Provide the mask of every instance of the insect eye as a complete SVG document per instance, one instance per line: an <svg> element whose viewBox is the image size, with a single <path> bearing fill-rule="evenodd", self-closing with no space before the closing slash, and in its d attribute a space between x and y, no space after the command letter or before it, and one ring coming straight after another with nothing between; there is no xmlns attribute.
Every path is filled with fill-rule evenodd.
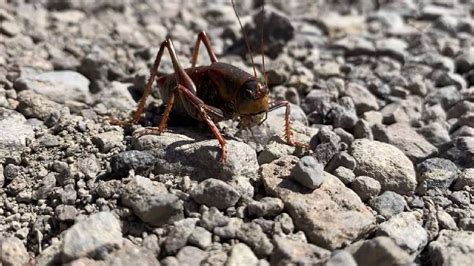
<svg viewBox="0 0 474 266"><path fill-rule="evenodd" d="M246 89L244 92L244 96L246 99L250 99L253 98L253 91L250 89Z"/></svg>

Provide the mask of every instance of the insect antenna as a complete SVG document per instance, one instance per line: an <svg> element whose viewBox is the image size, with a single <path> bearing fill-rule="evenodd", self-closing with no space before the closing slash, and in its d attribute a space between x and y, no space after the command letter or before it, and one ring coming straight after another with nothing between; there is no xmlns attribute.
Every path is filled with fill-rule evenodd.
<svg viewBox="0 0 474 266"><path fill-rule="evenodd" d="M268 89L268 81L265 66L264 44L264 22L265 2L264 0L262 4L262 8L261 15L262 13L261 22L261 30L260 43L261 47L262 65L262 69L265 85Z"/></svg>
<svg viewBox="0 0 474 266"><path fill-rule="evenodd" d="M253 53L249 43L248 38L245 32L239 16L235 5L234 0L231 0L232 5L236 16L238 20L241 30L242 33L249 53L250 53L251 59L252 64L255 78L257 78L257 73L253 57ZM257 90L259 89L257 85Z"/></svg>

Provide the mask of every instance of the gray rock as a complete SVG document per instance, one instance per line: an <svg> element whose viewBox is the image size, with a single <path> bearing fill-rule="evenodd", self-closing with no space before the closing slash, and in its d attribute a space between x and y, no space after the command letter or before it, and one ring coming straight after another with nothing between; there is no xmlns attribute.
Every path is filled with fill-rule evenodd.
<svg viewBox="0 0 474 266"><path fill-rule="evenodd" d="M38 186L35 190L33 195L33 199L37 200L39 199L43 199L47 198L53 189L56 185L56 178L54 174L53 173L49 173L49 174L42 178Z"/></svg>
<svg viewBox="0 0 474 266"><path fill-rule="evenodd" d="M474 48L470 46L470 48L465 50L460 54L456 57L456 71L459 73L465 73L469 71L474 65Z"/></svg>
<svg viewBox="0 0 474 266"><path fill-rule="evenodd" d="M426 231L421 224L421 219L416 216L421 216L416 212L404 212L394 216L389 220L379 225L379 227L376 233L379 236L387 236L394 240L396 244L411 254L412 253L418 253L425 247L428 242L428 235Z"/></svg>
<svg viewBox="0 0 474 266"><path fill-rule="evenodd" d="M406 154L408 158L415 162L418 162L426 158L431 156L437 152L437 148L427 141L424 137L419 134L412 128L407 124L401 123L397 123L389 126L385 129L385 133L387 142L397 147Z"/></svg>
<svg viewBox="0 0 474 266"><path fill-rule="evenodd" d="M185 246L180 250L176 256L177 260L178 263L175 265L178 265L200 266L202 262L206 259L207 253L198 248L190 246Z"/></svg>
<svg viewBox="0 0 474 266"><path fill-rule="evenodd" d="M391 191L386 191L382 194L374 198L369 201L369 205L381 215L388 219L404 211L405 205L406 207L406 202L404 198L398 194Z"/></svg>
<svg viewBox="0 0 474 266"><path fill-rule="evenodd" d="M282 201L278 198L272 197L265 197L257 201L253 201L247 205L247 210L250 215L254 215L258 217L274 217L281 213L283 211L284 205Z"/></svg>
<svg viewBox="0 0 474 266"><path fill-rule="evenodd" d="M474 232L444 230L443 230L442 230L436 240L430 243L428 250L431 262L434 265L470 265L474 259Z"/></svg>
<svg viewBox="0 0 474 266"><path fill-rule="evenodd" d="M465 231L474 231L474 218L463 218L459 220L459 228L460 228Z"/></svg>
<svg viewBox="0 0 474 266"><path fill-rule="evenodd" d="M210 207L215 207L219 209L226 209L233 206L237 203L241 196L239 192L235 188L223 181L214 178L210 178L198 184L191 192L191 196L194 200L200 204L203 204Z"/></svg>
<svg viewBox="0 0 474 266"><path fill-rule="evenodd" d="M379 55L383 55L391 57L401 62L405 62L405 58L407 54L406 48L407 49L408 48L408 44L404 41L402 39L394 38L388 38L376 41L375 45L377 52Z"/></svg>
<svg viewBox="0 0 474 266"><path fill-rule="evenodd" d="M470 195L468 191L457 191L455 192L454 192L449 195L449 199L453 201L453 203L460 205L468 206L470 203Z"/></svg>
<svg viewBox="0 0 474 266"><path fill-rule="evenodd" d="M467 168L462 170L455 182L454 187L455 190L461 190L465 187L467 186L470 187L474 187L474 168Z"/></svg>
<svg viewBox="0 0 474 266"><path fill-rule="evenodd" d="M344 92L345 95L351 97L355 105L357 110L357 114L361 114L367 111L374 110L378 110L379 108L376 97L366 88L358 84L354 83L350 83L346 85L346 89Z"/></svg>
<svg viewBox="0 0 474 266"><path fill-rule="evenodd" d="M437 147L439 147L447 143L451 140L451 138L447 129L447 128L440 123L438 122L434 122L429 124L418 129L417 132L421 134L424 138L432 144Z"/></svg>
<svg viewBox="0 0 474 266"><path fill-rule="evenodd" d="M330 258L329 258L325 264L325 266L357 266L357 264L355 260L352 255L348 252L344 250L337 250L332 253Z"/></svg>
<svg viewBox="0 0 474 266"><path fill-rule="evenodd" d="M323 263L328 259L330 255L330 251L327 250L312 244L302 242L279 236L274 236L273 240L275 248L274 252L270 255L270 261L271 265L306 265L319 263Z"/></svg>
<svg viewBox="0 0 474 266"><path fill-rule="evenodd" d="M132 146L138 150L149 151L162 161L155 169L155 173L171 173L177 175L190 175L197 179L215 178L229 180L235 176L254 177L258 169L257 157L255 152L251 147L244 143L233 140L227 140L227 161L223 164L219 164L220 150L219 145L217 140L213 139L201 140L204 136L196 135L191 131L186 135L174 134L166 132L160 136L154 135L148 135L132 139Z"/></svg>
<svg viewBox="0 0 474 266"><path fill-rule="evenodd" d="M176 196L167 192L166 188L163 186L159 187L155 186L151 180L140 176L135 176L132 181L125 186L121 199L122 203L126 206L132 208L133 211L141 220L154 226L160 226L164 224L169 224L182 219L183 217L183 202Z"/></svg>
<svg viewBox="0 0 474 266"><path fill-rule="evenodd" d="M224 225L226 226L216 227L214 228L213 233L218 236L222 239L232 239L237 237L237 234L241 227L243 222L242 220L238 218L233 217L228 220L228 222ZM263 235L263 230L262 233Z"/></svg>
<svg viewBox="0 0 474 266"><path fill-rule="evenodd" d="M26 145L28 139L34 138L34 134L33 127L27 124L24 116L16 111L7 109L0 107L0 162L2 162L6 156L10 156L16 151L23 149Z"/></svg>
<svg viewBox="0 0 474 266"><path fill-rule="evenodd" d="M235 244L232 248L225 264L227 266L235 266L244 265L255 266L259 265L258 261L260 261L258 259L250 248L246 245L242 243Z"/></svg>
<svg viewBox="0 0 474 266"><path fill-rule="evenodd" d="M352 171L354 170L356 166L356 162L354 158L349 154L345 151L341 151L333 156L333 157L329 163L326 167L326 170L329 172L339 167L343 167Z"/></svg>
<svg viewBox="0 0 474 266"><path fill-rule="evenodd" d="M285 203L285 208L292 217L297 229L304 231L310 242L324 248L333 249L343 246L363 236L369 232L374 228L375 218L354 192L346 187L339 179L325 172L326 180L319 188L311 191L300 186L290 179L290 174L291 170L297 162L297 158L292 156L288 156L262 166L262 176L265 189L269 194L280 198ZM347 223L351 223L351 227L346 227ZM312 204L315 202L319 204Z"/></svg>
<svg viewBox="0 0 474 266"><path fill-rule="evenodd" d="M22 265L26 265L30 261L30 257L22 241L15 237L11 237L9 238L3 238L0 242L1 249L0 252L1 256L0 256L2 264L6 266Z"/></svg>
<svg viewBox="0 0 474 266"><path fill-rule="evenodd" d="M358 265L376 266L377 265L408 265L413 260L408 253L397 245L391 238L384 236L380 236L366 241L365 240L362 244L356 251L353 255Z"/></svg>
<svg viewBox="0 0 474 266"><path fill-rule="evenodd" d="M2 164L0 164L0 187L1 189L4 185L5 181L4 171L4 168Z"/></svg>
<svg viewBox="0 0 474 266"><path fill-rule="evenodd" d="M18 98L19 104L17 108L18 111L27 117L32 118L37 118L41 120L46 120L54 111L61 110L62 106L59 104L52 101L48 99L44 96L37 94L30 90L26 90L18 93Z"/></svg>
<svg viewBox="0 0 474 266"><path fill-rule="evenodd" d="M113 149L113 148L121 146L123 139L123 132L119 131L110 131L102 133L96 135L92 137L92 142L98 147L101 152L106 153Z"/></svg>
<svg viewBox="0 0 474 266"><path fill-rule="evenodd" d="M355 106L351 98L347 97L343 97L339 99L339 103L334 105L332 109L328 113L327 117L334 127L337 128L350 129L354 126L358 119Z"/></svg>
<svg viewBox="0 0 474 266"><path fill-rule="evenodd" d="M258 155L258 162L261 166L261 164L269 163L283 156L293 154L295 150L295 147L284 144L274 141L269 143L264 147L264 148L262 152Z"/></svg>
<svg viewBox="0 0 474 266"><path fill-rule="evenodd" d="M254 251L257 256L262 257L268 256L272 253L273 247L271 242L258 224L252 222L250 223L243 223L240 228L236 233L236 238L247 244Z"/></svg>
<svg viewBox="0 0 474 266"><path fill-rule="evenodd" d="M129 112L135 110L137 104L130 93L129 88L132 84L127 83L123 83L116 81L112 81L108 87L102 91L96 96L97 102L102 104L112 113L115 111L125 112Z"/></svg>
<svg viewBox="0 0 474 266"><path fill-rule="evenodd" d="M120 176L127 176L130 170L134 170L136 174L142 174L146 175L153 167L155 163L155 158L152 154L147 151L129 150L116 154L112 157L110 162L111 168L113 173Z"/></svg>
<svg viewBox="0 0 474 266"><path fill-rule="evenodd" d="M67 222L74 221L78 213L77 209L73 206L67 205L58 205L55 209L55 215L58 220L62 222Z"/></svg>
<svg viewBox="0 0 474 266"><path fill-rule="evenodd" d="M198 220L197 218L188 218L175 222L173 227L167 236L163 244L164 249L168 255L172 255L177 254L179 250L185 246L189 238L193 232L196 224Z"/></svg>
<svg viewBox="0 0 474 266"><path fill-rule="evenodd" d="M371 198L376 196L380 193L381 189L381 187L380 183L376 180L370 177L366 176L358 176L351 184L351 188L355 191L362 201L366 201Z"/></svg>
<svg viewBox="0 0 474 266"><path fill-rule="evenodd" d="M324 170L324 166L320 163L312 156L306 156L301 158L292 170L291 173L291 177L296 181L302 185L310 189L315 189L321 186L325 179Z"/></svg>
<svg viewBox="0 0 474 266"><path fill-rule="evenodd" d="M423 187L423 190L433 189L437 188L443 190L447 190L455 180L459 173L457 166L452 162L446 159L440 158L431 158L422 162L417 165L418 178L419 186Z"/></svg>
<svg viewBox="0 0 474 266"><path fill-rule="evenodd" d="M417 182L414 168L412 162L399 149L394 146L380 142L361 139L353 142L350 148L349 152L355 159L357 163L355 171L356 175L365 175L373 178L380 182L383 191L388 190L396 192L403 195L412 193L415 189Z"/></svg>
<svg viewBox="0 0 474 266"><path fill-rule="evenodd" d="M458 228L452 216L442 209L438 209L437 212L437 218L441 229L455 230L459 229Z"/></svg>
<svg viewBox="0 0 474 266"><path fill-rule="evenodd" d="M67 262L75 259L87 256L91 257L100 256L103 252L121 246L123 241L120 222L111 212L100 212L90 216L84 220L77 223L66 231L64 236L62 252L63 254L63 261Z"/></svg>
<svg viewBox="0 0 474 266"><path fill-rule="evenodd" d="M441 104L445 110L447 110L456 103L460 101L462 97L456 86L452 85L450 86L442 87L432 91L426 96L426 103L431 104L429 105Z"/></svg>
<svg viewBox="0 0 474 266"><path fill-rule="evenodd" d="M59 103L64 103L68 101L75 101L87 103L91 103L91 96L89 90L89 80L81 74L73 71L55 71L51 72L47 72L32 76L22 77L15 81L15 87L21 90L31 90L36 93L45 96L49 99Z"/></svg>
<svg viewBox="0 0 474 266"><path fill-rule="evenodd" d="M116 266L138 265L151 266L156 266L161 265L155 257L156 255L151 252L150 250L136 246L131 243L127 243L121 248L114 252L109 255L105 261L105 265Z"/></svg>
<svg viewBox="0 0 474 266"><path fill-rule="evenodd" d="M353 129L353 133L355 138L363 138L367 139L372 140L374 139L374 135L370 126L368 122L363 119L359 119L356 123Z"/></svg>
<svg viewBox="0 0 474 266"><path fill-rule="evenodd" d="M188 239L188 244L193 245L205 250L207 248L212 245L212 233L211 233L202 227L198 226L196 226L191 234Z"/></svg>
<svg viewBox="0 0 474 266"><path fill-rule="evenodd" d="M13 21L2 21L0 24L0 32L10 37L13 37L21 33L22 30L20 25L17 22Z"/></svg>
<svg viewBox="0 0 474 266"><path fill-rule="evenodd" d="M229 217L223 215L217 208L213 207L212 207L208 209L210 210L204 212L201 217L199 224L206 229L211 232L217 227L221 227L226 226L229 222Z"/></svg>
<svg viewBox="0 0 474 266"><path fill-rule="evenodd" d="M459 165L463 167L470 168L474 167L474 136L459 136L452 139L452 147L446 152L447 158Z"/></svg>
<svg viewBox="0 0 474 266"><path fill-rule="evenodd" d="M354 181L356 177L352 170L349 169L342 166L341 166L337 168L336 168L333 174L337 177L346 185L348 185Z"/></svg>
<svg viewBox="0 0 474 266"><path fill-rule="evenodd" d="M286 234L289 234L293 232L295 227L292 219L291 216L286 213L283 213L275 217L274 231L278 233L279 232Z"/></svg>

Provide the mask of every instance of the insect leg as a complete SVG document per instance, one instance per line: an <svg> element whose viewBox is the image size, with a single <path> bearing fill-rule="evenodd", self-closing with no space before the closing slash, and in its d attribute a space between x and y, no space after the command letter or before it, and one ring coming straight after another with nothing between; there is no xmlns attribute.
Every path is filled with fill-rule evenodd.
<svg viewBox="0 0 474 266"><path fill-rule="evenodd" d="M268 112L269 112L281 107L285 107L285 124L284 135L286 140L289 145L293 146L297 146L305 148L309 146L302 143L295 141L292 140L293 133L291 128L290 113L290 105L288 101L282 101L284 100L280 101L276 101L271 104L268 110Z"/></svg>
<svg viewBox="0 0 474 266"><path fill-rule="evenodd" d="M199 49L201 41L203 42L204 46L205 46L211 61L213 63L218 61L216 56L213 50L209 39L204 31L201 31L198 35L198 37L195 44L192 57L192 68L194 68L196 64L199 53Z"/></svg>

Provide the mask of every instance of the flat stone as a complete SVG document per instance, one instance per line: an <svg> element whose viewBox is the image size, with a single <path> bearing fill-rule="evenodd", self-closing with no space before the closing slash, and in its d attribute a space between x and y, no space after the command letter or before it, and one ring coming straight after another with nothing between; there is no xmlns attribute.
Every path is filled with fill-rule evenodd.
<svg viewBox="0 0 474 266"><path fill-rule="evenodd" d="M425 247L428 242L428 235L426 231L421 224L421 219L417 217L419 213L413 212L404 212L392 217L390 220L389 220L379 225L379 227L376 233L379 236L387 236L394 240L396 244L402 248L410 253L416 253L421 251Z"/></svg>
<svg viewBox="0 0 474 266"><path fill-rule="evenodd" d="M395 146L377 141L373 141L364 139L358 139L353 142L350 148L350 153L355 159L357 163L355 171L356 175L365 175L373 178L380 182L383 191L388 190L396 192L403 195L413 193L417 184L415 170L412 163L404 153Z"/></svg>
<svg viewBox="0 0 474 266"><path fill-rule="evenodd" d="M191 131L187 131L186 135L170 133L166 132L160 136L154 135L148 135L132 139L132 144L135 149L144 151L147 150L153 154L159 162L155 168L155 173L171 173L177 175L189 175L196 179L204 179L213 178L225 180L229 180L236 176L254 177L258 169L257 157L255 152L251 147L244 143L233 140L227 140L227 161L223 164L219 163L220 153L220 148L217 140L211 137L198 135Z"/></svg>
<svg viewBox="0 0 474 266"><path fill-rule="evenodd" d="M400 195L391 191L387 191L380 195L374 198L369 201L369 205L381 215L388 219L402 212L407 204L404 198Z"/></svg>
<svg viewBox="0 0 474 266"><path fill-rule="evenodd" d="M437 152L437 148L426 140L423 136L419 134L411 127L407 124L403 123L397 123L389 126L384 130L388 143L393 145L397 147L405 153L405 155L413 161L418 162L430 156L431 156Z"/></svg>
<svg viewBox="0 0 474 266"><path fill-rule="evenodd" d="M418 178L419 186L423 186L423 191L436 188L440 189L444 191L448 189L458 176L459 175L459 171L457 167L454 163L449 160L442 158L431 158L422 162L417 165Z"/></svg>
<svg viewBox="0 0 474 266"><path fill-rule="evenodd" d="M67 101L75 101L87 103L91 103L91 96L89 90L89 80L80 73L72 71L55 71L51 72L47 72L36 75L19 78L15 83L14 87L24 90L31 90L38 94L46 96L49 99L59 103L64 103Z"/></svg>
<svg viewBox="0 0 474 266"><path fill-rule="evenodd" d="M110 212L100 212L90 216L84 220L77 223L67 230L65 233L63 241L63 261L68 261L87 256L93 257L99 255L105 251L121 246L123 240L120 221Z"/></svg>
<svg viewBox="0 0 474 266"><path fill-rule="evenodd" d="M131 243L127 243L126 245L114 252L109 255L105 261L106 265L133 265L154 266L159 266L160 264L153 253L149 250L145 248L139 247Z"/></svg>
<svg viewBox="0 0 474 266"><path fill-rule="evenodd" d="M117 131L110 131L102 133L101 133L94 136L92 138L93 143L98 147L100 151L106 153L113 149L113 148L121 146L124 137L123 132Z"/></svg>
<svg viewBox="0 0 474 266"><path fill-rule="evenodd" d="M315 189L319 187L323 183L325 179L324 170L324 166L320 163L312 156L305 156L300 159L296 165L292 170L291 175L293 179L302 185L310 189Z"/></svg>
<svg viewBox="0 0 474 266"><path fill-rule="evenodd" d="M168 193L164 185L157 185L147 178L139 176L135 176L125 187L121 199L122 203L126 206L131 208L133 211L141 220L154 226L160 226L164 224L169 224L179 220L183 219L183 203L178 197L172 194Z"/></svg>
<svg viewBox="0 0 474 266"><path fill-rule="evenodd" d="M152 170L156 160L154 156L148 151L128 150L116 154L111 158L110 163L113 173L119 176L127 176L130 170L134 170L135 174L146 175L151 170ZM121 142L115 143L120 146ZM115 144L109 145L110 147L115 146Z"/></svg>
<svg viewBox="0 0 474 266"><path fill-rule="evenodd" d="M320 187L312 191L306 188L300 186L291 180L290 174L291 170L298 161L297 157L287 156L268 164L262 166L262 176L265 188L267 193L280 198L299 229L304 231L310 242L324 248L333 249L344 246L357 239L369 233L375 227L375 218L354 192L346 187L339 179L328 173L324 172L326 180Z"/></svg>
<svg viewBox="0 0 474 266"><path fill-rule="evenodd" d="M349 83L346 87L344 94L352 98L356 107L358 115L368 111L375 110L379 110L379 106L376 98L368 89L358 84L354 83Z"/></svg>
<svg viewBox="0 0 474 266"><path fill-rule="evenodd" d="M61 105L55 102L50 100L46 97L42 95L36 93L30 90L26 90L18 93L18 98L19 104L17 110L25 116L29 118L37 118L41 120L45 120L54 112L62 109Z"/></svg>
<svg viewBox="0 0 474 266"><path fill-rule="evenodd" d="M442 230L439 235L436 241L431 242L428 248L430 258L433 265L471 265L474 260L474 232L460 231Z"/></svg>
<svg viewBox="0 0 474 266"><path fill-rule="evenodd" d="M355 191L362 201L365 201L371 198L376 196L380 193L381 189L381 187L380 183L376 180L370 177L366 176L358 176L351 184L351 188Z"/></svg>

